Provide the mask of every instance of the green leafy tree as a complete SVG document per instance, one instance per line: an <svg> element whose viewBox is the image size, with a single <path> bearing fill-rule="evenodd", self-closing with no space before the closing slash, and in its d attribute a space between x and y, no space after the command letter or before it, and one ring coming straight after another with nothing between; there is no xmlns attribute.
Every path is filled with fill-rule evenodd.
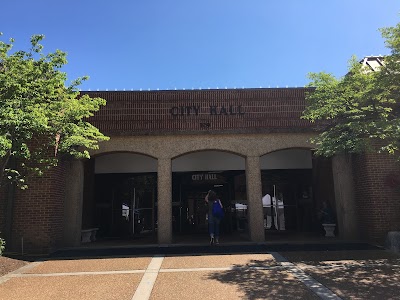
<svg viewBox="0 0 400 300"><path fill-rule="evenodd" d="M12 52L14 40L10 38L9 42L0 41L0 185L6 181L16 182L22 188L26 187L25 177L32 172L41 173L47 168L56 165L61 156L68 155L78 158L89 158L89 149L98 149L98 141L104 141L108 139L98 129L86 121L107 102L101 98L91 98L87 95L81 96L77 87L88 77L77 78L70 85L66 85L66 74L60 70L67 62L65 53L59 50L48 54L43 54L43 47L39 42L45 37L41 35L33 35L31 39L31 49Z"/></svg>
<svg viewBox="0 0 400 300"><path fill-rule="evenodd" d="M308 86L316 89L306 95L306 108L303 114L303 118L321 124L323 131L311 141L316 145L316 153L327 157L340 153L358 153L366 151L385 152L396 155L399 159L400 132L400 23L393 27L381 29L387 47L391 50L391 54L383 58L384 63L379 69L374 71L362 64L354 57L350 60L348 73L341 78L336 78L331 74L323 72L308 74L311 81Z"/></svg>

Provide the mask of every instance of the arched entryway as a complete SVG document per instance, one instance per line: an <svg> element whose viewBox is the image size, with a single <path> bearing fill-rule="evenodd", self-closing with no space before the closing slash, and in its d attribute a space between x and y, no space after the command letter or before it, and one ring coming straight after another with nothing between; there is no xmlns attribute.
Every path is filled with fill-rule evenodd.
<svg viewBox="0 0 400 300"><path fill-rule="evenodd" d="M248 240L247 204L246 191L245 162L245 158L239 155L228 152L212 150L205 150L182 155L172 160L172 229L175 242L203 242L207 241L209 212L208 207L204 200L207 193L210 189L215 190L225 209L225 215L221 222L221 235L225 241L229 240L231 241Z"/></svg>
<svg viewBox="0 0 400 300"><path fill-rule="evenodd" d="M110 153L93 157L86 165L86 170L82 222L83 228L98 228L97 237L99 241L114 240L128 241L132 243L157 243L157 237L156 233L157 227L157 159L145 155L134 153Z"/></svg>
<svg viewBox="0 0 400 300"><path fill-rule="evenodd" d="M322 158L315 157L310 149L292 149L280 150L263 155L260 159L261 176L262 184L264 227L266 231L266 240L270 240L276 237L287 236L291 234L299 234L321 235L323 232L318 214L324 200L334 211L334 198L332 174L330 160Z"/></svg>

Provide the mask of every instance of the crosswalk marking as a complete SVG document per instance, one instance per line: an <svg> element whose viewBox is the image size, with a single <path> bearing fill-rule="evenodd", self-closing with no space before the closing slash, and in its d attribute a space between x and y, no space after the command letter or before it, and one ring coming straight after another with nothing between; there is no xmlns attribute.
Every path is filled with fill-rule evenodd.
<svg viewBox="0 0 400 300"><path fill-rule="evenodd" d="M277 261L281 263L281 265L287 268L286 270L290 272L293 275L300 281L310 290L316 294L322 299L327 300L341 300L341 298L334 293L329 289L320 283L297 267L292 263L288 261L282 256L276 252L272 252L271 254Z"/></svg>
<svg viewBox="0 0 400 300"><path fill-rule="evenodd" d="M133 297L132 296L132 300L145 300L149 299L156 280L162 264L164 257L162 256L156 256L158 257L153 257L148 267L145 272L139 285Z"/></svg>

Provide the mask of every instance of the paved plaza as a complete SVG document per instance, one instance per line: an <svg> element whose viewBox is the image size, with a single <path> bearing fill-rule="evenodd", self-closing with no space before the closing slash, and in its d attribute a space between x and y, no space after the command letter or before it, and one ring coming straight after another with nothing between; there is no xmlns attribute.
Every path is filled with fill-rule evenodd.
<svg viewBox="0 0 400 300"><path fill-rule="evenodd" d="M320 250L267 252L263 253L237 253L225 254L221 253L175 254L129 255L96 257L57 257L33 262L0 278L0 299L27 299L32 300L61 299L117 299L121 300L140 299L296 299L400 299L400 256L382 249L377 248L361 250Z"/></svg>

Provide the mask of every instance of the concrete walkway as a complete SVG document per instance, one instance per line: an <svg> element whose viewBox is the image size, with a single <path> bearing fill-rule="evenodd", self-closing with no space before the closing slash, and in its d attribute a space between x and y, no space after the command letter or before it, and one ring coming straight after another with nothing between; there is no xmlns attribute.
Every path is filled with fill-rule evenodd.
<svg viewBox="0 0 400 300"><path fill-rule="evenodd" d="M57 258L34 262L14 272L0 278L0 299L61 299L120 299L246 299L398 299L400 294L400 256L383 250L368 250L312 251L289 251L258 253L237 253L227 254L215 253L191 255L185 254L147 255L132 257L128 256L95 258Z"/></svg>

